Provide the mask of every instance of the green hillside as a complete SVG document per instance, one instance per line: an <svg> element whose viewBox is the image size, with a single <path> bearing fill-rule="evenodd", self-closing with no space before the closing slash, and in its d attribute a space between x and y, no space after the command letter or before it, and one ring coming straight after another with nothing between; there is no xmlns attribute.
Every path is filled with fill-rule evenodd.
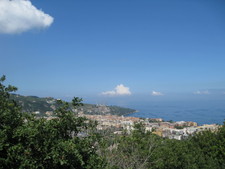
<svg viewBox="0 0 225 169"><path fill-rule="evenodd" d="M25 112L29 112L34 113L41 116L46 116L46 112L48 112L53 113L57 107L57 99L55 99L51 97L42 98L35 96L24 96L15 94L11 94L11 99L15 100L22 108L22 111ZM96 104L84 104L84 105L80 107L77 109L73 109L74 112L82 112L85 114L93 114L104 115L108 114L115 115L126 115L135 112L135 110L133 109L120 107L118 106L94 105Z"/></svg>

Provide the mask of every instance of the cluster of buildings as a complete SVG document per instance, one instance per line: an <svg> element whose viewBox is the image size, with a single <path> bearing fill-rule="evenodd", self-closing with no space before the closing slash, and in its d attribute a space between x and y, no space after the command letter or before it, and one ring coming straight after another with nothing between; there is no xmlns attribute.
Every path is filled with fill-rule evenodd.
<svg viewBox="0 0 225 169"><path fill-rule="evenodd" d="M134 123L139 122L140 122L140 119L136 117L128 117L112 115L89 115L83 114L80 116L84 116L88 119L93 120L98 122L98 124L97 129L102 130L107 129L111 127L118 128L116 129L121 129L132 130L133 128Z"/></svg>
<svg viewBox="0 0 225 169"><path fill-rule="evenodd" d="M202 131L207 130L216 131L219 127L219 125L213 124L205 124L201 126L194 126L184 127L183 129L179 129L163 128L160 134L159 132L159 136L160 135L163 137L171 139L175 139L180 140L185 139L189 136Z"/></svg>
<svg viewBox="0 0 225 169"><path fill-rule="evenodd" d="M172 122L164 122L163 119L159 118L146 118L128 117L112 115L90 115L80 114L80 116L84 116L89 119L97 121L98 123L97 129L102 130L108 129L114 127L112 128L118 129L113 133L118 134L116 133L121 133L121 131L125 129L129 132L133 130L134 128L134 124L137 123L141 122L145 127L145 131L150 131L158 135L166 138L173 139L181 140L186 138L190 135L194 135L192 134L205 130L209 130L213 131L217 130L219 126L215 124L206 125L198 126L196 122L188 122L184 121Z"/></svg>
<svg viewBox="0 0 225 169"><path fill-rule="evenodd" d="M142 123L144 126L146 131L148 131L153 132L153 133L165 138L181 140L186 138L189 136L202 131L207 130L215 131L218 129L219 125L214 124L198 126L199 125L195 122L185 121L169 122L165 122L163 119L159 118L144 118L132 117L128 117L113 115L90 115L79 112L77 116L85 117L88 119L99 122L98 123L97 128L99 130L114 129L114 133L116 134L120 134L124 130L125 130L129 133L130 131L134 130L134 124L137 123ZM53 112L49 111L50 112L45 112L49 119L55 118L52 116Z"/></svg>

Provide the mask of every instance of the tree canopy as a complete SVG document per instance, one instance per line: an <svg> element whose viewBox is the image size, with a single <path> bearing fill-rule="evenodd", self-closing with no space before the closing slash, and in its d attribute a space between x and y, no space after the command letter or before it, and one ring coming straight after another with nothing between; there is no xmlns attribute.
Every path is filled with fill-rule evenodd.
<svg viewBox="0 0 225 169"><path fill-rule="evenodd" d="M50 120L43 118L38 118L31 114L22 113L19 105L14 101L10 99L10 92L16 91L15 86L4 86L5 76L0 78L0 168L82 168L104 168L105 164L103 158L96 153L96 147L99 137L92 129L96 126L96 124L82 117L76 116L69 108L68 102L58 101L59 107L56 111L56 117ZM82 99L75 97L72 105L76 107L82 105Z"/></svg>

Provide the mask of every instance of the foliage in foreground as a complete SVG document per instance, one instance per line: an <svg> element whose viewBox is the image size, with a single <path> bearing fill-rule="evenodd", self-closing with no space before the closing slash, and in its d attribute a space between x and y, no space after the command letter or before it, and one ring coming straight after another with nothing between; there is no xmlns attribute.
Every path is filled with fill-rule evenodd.
<svg viewBox="0 0 225 169"><path fill-rule="evenodd" d="M104 160L96 153L96 144L98 141L98 136L92 130L95 126L93 122L89 122L84 118L75 116L73 112L69 111L69 104L65 102L59 101L60 107L56 110L57 117L51 120L47 120L43 118L37 118L33 115L22 113L20 108L15 101L9 99L9 92L16 91L16 88L12 86L5 87L2 83L5 79L4 75L0 80L0 168L105 168ZM81 99L75 97L72 104L76 107L81 105ZM85 134L85 138L81 136Z"/></svg>
<svg viewBox="0 0 225 169"><path fill-rule="evenodd" d="M0 168L55 168L72 168L81 169L85 168L94 169L102 168L111 169L187 169L197 169L201 168L206 169L221 169L225 168L225 124L216 132L206 131L198 134L183 141L164 139L149 132L145 132L144 128L142 124L136 124L135 129L129 135L126 131L121 135L115 135L111 133L101 132L105 135L101 136L96 131L96 124L81 117L77 117L74 113L70 111L68 103L60 101L58 103L59 107L56 112L57 117L51 120L47 120L43 118L38 118L30 114L22 113L20 106L14 101L10 99L10 92L18 90L10 85L6 87L2 83L5 79L4 75L0 80ZM75 97L73 101L73 107L81 106L81 99Z"/></svg>
<svg viewBox="0 0 225 169"><path fill-rule="evenodd" d="M102 156L105 156L107 158L108 164L111 168L130 169L197 169L201 168L206 169L225 169L225 123L217 132L205 131L197 134L189 139L180 141L181 140L165 139L160 137L149 132L145 132L142 124L135 124L135 130L131 132L131 134L124 133L122 136L118 136L113 138L109 138L107 142L105 139L104 145L102 149Z"/></svg>

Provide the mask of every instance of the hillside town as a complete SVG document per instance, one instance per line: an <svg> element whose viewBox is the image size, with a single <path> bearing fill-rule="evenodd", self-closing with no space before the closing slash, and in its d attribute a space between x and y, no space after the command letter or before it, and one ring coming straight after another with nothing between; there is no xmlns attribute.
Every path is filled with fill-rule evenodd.
<svg viewBox="0 0 225 169"><path fill-rule="evenodd" d="M129 132L135 128L133 127L135 123L140 123L144 124L145 128L145 130L166 138L173 139L181 140L186 138L190 135L192 135L195 133L205 130L209 130L214 131L218 129L219 125L213 124L207 124L200 126L195 122L178 121L176 122L165 122L163 119L159 118L145 118L129 117L110 115L87 115L83 114L79 116L83 116L89 119L97 121L98 123L97 129L102 130L112 127L119 129L113 133L118 134L122 133L122 130L125 130Z"/></svg>
<svg viewBox="0 0 225 169"><path fill-rule="evenodd" d="M111 115L110 114L106 115L93 115L85 114L81 111L77 113L79 117L85 117L88 119L99 122L98 123L97 128L99 130L104 130L113 128L114 130L114 134L120 134L125 130L129 133L131 132L130 131L134 130L134 124L137 123L142 123L144 126L146 131L149 131L162 137L171 139L175 139L180 140L185 139L189 136L202 131L207 130L216 131L219 127L219 125L213 124L206 124L199 126L196 122L186 121L179 121L173 122L169 121L165 121L161 118L140 118L136 117ZM52 119L52 113L54 112L46 112L46 114L48 119Z"/></svg>
<svg viewBox="0 0 225 169"><path fill-rule="evenodd" d="M127 116L127 115L131 114L136 111L136 110L114 106L109 106L98 104L99 105L85 104L78 108L71 108L70 110L82 117L86 117L88 119L93 120L98 122L97 129L100 130L105 130L109 129L115 133L113 134L121 134L125 129L129 134L134 128L134 123L142 123L146 130L165 138L174 139L180 140L185 139L189 136L204 130L208 130L215 131L218 129L219 125L213 124L207 124L199 126L196 122L178 121L174 122L170 121L165 121L161 118L142 118ZM13 99L17 100L18 103L22 105L24 112L31 112L39 117L45 117L48 119L54 118L54 112L57 107L57 99L49 97L45 98L41 98L34 96L10 95Z"/></svg>

